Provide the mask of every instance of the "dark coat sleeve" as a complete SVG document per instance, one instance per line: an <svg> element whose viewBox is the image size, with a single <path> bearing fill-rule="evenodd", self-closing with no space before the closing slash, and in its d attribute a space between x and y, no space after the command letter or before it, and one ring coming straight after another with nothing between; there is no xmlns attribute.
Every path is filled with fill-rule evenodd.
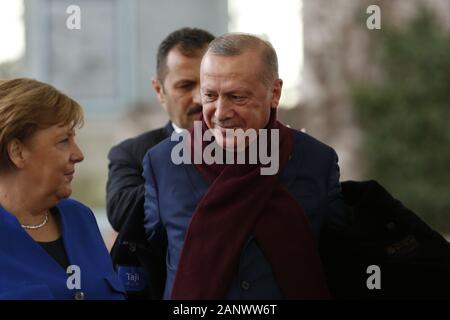
<svg viewBox="0 0 450 320"><path fill-rule="evenodd" d="M169 121L165 127L156 130L150 131L131 139L126 140L111 149L108 155L109 165L108 179L106 188L107 212L108 219L112 226L116 231L120 231L126 220L126 218L136 211L140 211L143 217L144 195L144 180L142 176L142 161L147 151L154 146L169 136L173 130Z"/></svg>
<svg viewBox="0 0 450 320"><path fill-rule="evenodd" d="M120 231L111 251L111 256L115 267L124 266L140 268L144 271L147 287L141 291L127 291L128 299L140 299L144 298L161 299L165 281L165 255L167 244L165 229L161 227L158 231L159 237L150 242L146 240L144 225L144 179L142 175L142 161L146 152L154 146L170 135L172 128L170 122L166 127L146 133L132 139L127 140L112 148L108 156L110 162L107 186L107 207L108 219L115 230Z"/></svg>
<svg viewBox="0 0 450 320"><path fill-rule="evenodd" d="M109 221L115 230L119 231L125 220L128 215L137 210L143 211L144 197L144 180L142 176L142 165L128 149L126 144L121 144L112 148L108 156L110 162L107 185L107 213Z"/></svg>

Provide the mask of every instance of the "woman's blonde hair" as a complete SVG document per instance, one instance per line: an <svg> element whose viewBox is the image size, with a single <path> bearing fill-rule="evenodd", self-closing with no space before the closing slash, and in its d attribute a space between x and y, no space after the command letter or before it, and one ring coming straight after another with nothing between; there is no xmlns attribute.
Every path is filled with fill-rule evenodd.
<svg viewBox="0 0 450 320"><path fill-rule="evenodd" d="M19 78L8 80L0 80L0 171L12 165L9 158L7 147L8 143L14 139L24 140L32 136L37 130L46 128L57 124L68 125L79 128L84 124L84 118L82 108L78 103L52 86L32 79L24 78Z"/></svg>

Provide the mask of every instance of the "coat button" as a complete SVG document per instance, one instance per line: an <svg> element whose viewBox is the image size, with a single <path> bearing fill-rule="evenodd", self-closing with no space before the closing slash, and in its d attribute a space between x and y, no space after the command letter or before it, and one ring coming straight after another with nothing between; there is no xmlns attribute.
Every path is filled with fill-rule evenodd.
<svg viewBox="0 0 450 320"><path fill-rule="evenodd" d="M389 222L387 225L387 229L392 231L393 230L395 229L396 225L394 222Z"/></svg>
<svg viewBox="0 0 450 320"><path fill-rule="evenodd" d="M85 299L85 295L84 292L80 291L77 291L75 294L75 300L83 300Z"/></svg>
<svg viewBox="0 0 450 320"><path fill-rule="evenodd" d="M396 253L396 249L392 247L388 247L386 250L389 255L392 255Z"/></svg>
<svg viewBox="0 0 450 320"><path fill-rule="evenodd" d="M246 281L242 281L241 284L241 288L244 290L248 290L250 287L250 283Z"/></svg>
<svg viewBox="0 0 450 320"><path fill-rule="evenodd" d="M129 251L131 252L135 252L136 250L136 243L129 243Z"/></svg>

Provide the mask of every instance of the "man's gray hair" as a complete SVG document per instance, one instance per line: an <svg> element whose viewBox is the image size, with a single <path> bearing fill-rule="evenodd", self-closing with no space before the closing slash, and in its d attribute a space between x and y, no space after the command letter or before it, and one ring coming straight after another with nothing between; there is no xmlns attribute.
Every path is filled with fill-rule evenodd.
<svg viewBox="0 0 450 320"><path fill-rule="evenodd" d="M270 86L278 77L278 61L276 52L270 42L264 40L254 35L242 33L228 33L218 37L209 44L207 53L222 56L234 56L239 55L250 49L259 49L262 58L263 66L263 80L266 86Z"/></svg>

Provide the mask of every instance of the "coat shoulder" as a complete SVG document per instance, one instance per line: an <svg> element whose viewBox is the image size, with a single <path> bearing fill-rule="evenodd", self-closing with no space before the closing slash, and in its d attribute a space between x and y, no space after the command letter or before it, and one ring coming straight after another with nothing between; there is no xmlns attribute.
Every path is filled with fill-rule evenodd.
<svg viewBox="0 0 450 320"><path fill-rule="evenodd" d="M146 157L150 157L153 159L164 161L170 160L171 155L173 148L179 144L185 144L189 136L185 134L176 134L166 138L161 141L156 145L150 148L147 152Z"/></svg>
<svg viewBox="0 0 450 320"><path fill-rule="evenodd" d="M92 220L96 221L94 214L91 209L82 203L74 199L70 198L60 200L56 207L60 210L60 213L66 216L72 221L74 219L78 221L87 221L92 222Z"/></svg>
<svg viewBox="0 0 450 320"><path fill-rule="evenodd" d="M161 128L160 128L148 131L134 137L125 140L119 144L123 147L128 147L134 145L141 145L150 144L160 140L166 137L165 132L165 128L163 127Z"/></svg>
<svg viewBox="0 0 450 320"><path fill-rule="evenodd" d="M68 209L74 209L78 211L91 211L91 209L82 203L74 199L71 198L61 199L57 206L61 208Z"/></svg>
<svg viewBox="0 0 450 320"><path fill-rule="evenodd" d="M294 137L295 148L302 150L307 150L307 154L314 155L314 156L321 155L331 154L335 154L335 150L331 147L306 133L300 131L295 129L291 129Z"/></svg>
<svg viewBox="0 0 450 320"><path fill-rule="evenodd" d="M113 147L110 152L110 155L116 152L126 152L132 155L137 156L141 160L147 150L157 144L162 140L166 138L168 134L166 128L165 127L145 132L139 135L125 140Z"/></svg>

